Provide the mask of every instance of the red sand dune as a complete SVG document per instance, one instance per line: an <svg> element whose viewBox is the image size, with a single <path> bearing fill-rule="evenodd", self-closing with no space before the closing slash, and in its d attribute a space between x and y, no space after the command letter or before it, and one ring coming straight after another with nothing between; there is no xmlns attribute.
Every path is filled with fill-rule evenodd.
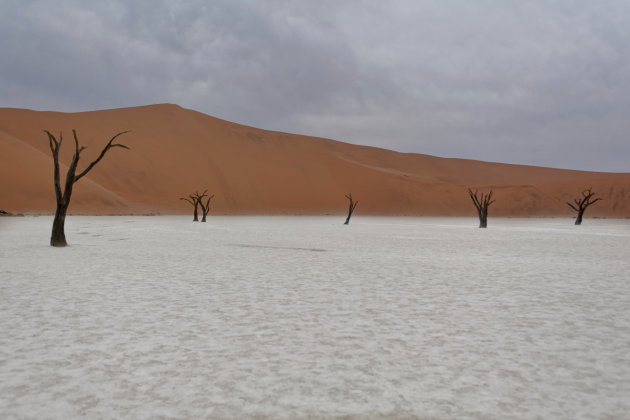
<svg viewBox="0 0 630 420"><path fill-rule="evenodd" d="M79 171L94 159L111 136L120 131L132 130L119 139L132 150L112 149L96 167L75 186L69 213L107 214L190 213L192 206L178 199L196 190L207 190L215 195L211 214L343 214L348 203L344 196L350 191L360 203L355 214L386 215L475 216L475 210L467 194L467 186L484 191L493 188L496 201L490 208L490 216L572 216L572 212L565 203L590 186L604 199L588 209L587 217L630 217L630 173L599 173L441 158L418 154L406 154L377 148L353 145L331 140L264 130L235 124L174 105L164 104L130 108L76 113L40 112L22 109L0 108L0 209L15 213L53 213L55 208L52 178L53 164L45 129L55 133L63 132L62 162L67 164L74 149L71 130L76 128L81 144L89 147L80 156Z"/></svg>

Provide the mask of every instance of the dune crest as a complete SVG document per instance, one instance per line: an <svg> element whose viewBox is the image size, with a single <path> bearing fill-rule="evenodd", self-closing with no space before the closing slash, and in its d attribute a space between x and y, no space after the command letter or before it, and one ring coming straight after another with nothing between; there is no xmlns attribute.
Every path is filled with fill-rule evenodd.
<svg viewBox="0 0 630 420"><path fill-rule="evenodd" d="M194 191L207 189L214 195L211 214L342 214L346 211L346 194L351 192L361 203L355 214L386 215L475 216L475 210L467 193L468 187L494 191L496 202L490 210L490 216L570 216L574 213L565 205L589 186L604 199L588 209L586 217L630 217L630 173L599 173L442 158L418 154L407 154L371 147L354 145L326 139L264 130L232 123L170 104L74 113L44 112L0 107L0 209L16 213L52 213L55 207L52 180L53 163L44 130L64 133L65 141L61 151L61 161L67 164L73 151L71 129L76 129L82 145L87 145L79 165L89 163L113 134L125 130L132 130L125 140L131 151L113 151L87 176L77 184L69 214L189 214L190 205L178 199Z"/></svg>

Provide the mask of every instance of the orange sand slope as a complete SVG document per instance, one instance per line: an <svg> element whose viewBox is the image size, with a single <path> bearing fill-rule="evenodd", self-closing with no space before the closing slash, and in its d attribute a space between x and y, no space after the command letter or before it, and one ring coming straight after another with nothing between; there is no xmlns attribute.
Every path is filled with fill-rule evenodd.
<svg viewBox="0 0 630 420"><path fill-rule="evenodd" d="M207 189L216 196L211 205L213 214L342 214L348 205L344 195L350 192L360 201L355 214L386 215L469 216L476 214L465 189L469 186L484 191L493 188L497 202L491 206L491 216L571 216L572 212L565 203L590 186L605 200L591 207L585 215L604 217L630 217L630 174L584 172L436 157L418 154L405 154L377 148L352 145L332 140L270 131L239 125L169 104L129 108L77 113L38 112L20 109L0 108L0 209L15 213L52 213L55 207L52 178L53 164L45 129L55 133L63 132L62 162L68 165L74 148L71 130L76 128L81 144L88 147L81 155L79 171L96 157L109 138L119 131L132 130L119 139L132 150L113 148L88 175L75 185L70 212L96 214L191 213L191 206L178 199L194 191Z"/></svg>

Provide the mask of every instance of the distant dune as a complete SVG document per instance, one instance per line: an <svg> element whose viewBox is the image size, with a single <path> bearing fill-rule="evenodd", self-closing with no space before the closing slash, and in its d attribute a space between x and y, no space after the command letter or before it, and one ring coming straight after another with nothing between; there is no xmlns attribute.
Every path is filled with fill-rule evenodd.
<svg viewBox="0 0 630 420"><path fill-rule="evenodd" d="M406 154L378 148L353 145L332 140L263 130L229 122L171 104L77 113L40 112L22 109L0 108L0 209L15 213L53 213L55 208L52 178L53 164L44 129L63 134L62 161L68 163L73 151L72 128L76 129L81 143L89 147L81 154L80 169L94 159L109 138L121 130L133 131L119 139L132 150L114 149L76 186L69 212L75 214L189 214L192 206L178 199L194 191L207 189L214 195L211 214L344 214L347 203L344 194L351 192L360 202L355 215L475 216L475 211L466 191L467 187L494 191L496 202L490 209L490 216L572 216L572 212L565 203L590 186L605 200L589 208L586 217L630 217L630 173L598 173L435 157L421 154Z"/></svg>

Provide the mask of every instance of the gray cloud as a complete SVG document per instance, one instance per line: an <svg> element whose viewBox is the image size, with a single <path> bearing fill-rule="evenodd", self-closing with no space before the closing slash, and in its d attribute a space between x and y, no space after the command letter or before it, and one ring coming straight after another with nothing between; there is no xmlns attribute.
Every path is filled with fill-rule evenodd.
<svg viewBox="0 0 630 420"><path fill-rule="evenodd" d="M229 120L265 128L327 137L402 151L487 160L595 170L630 171L630 43L630 3L626 1L549 0L510 2L496 0L410 1L209 1L28 1L10 0L0 3L0 57L0 106L76 111L164 102L172 102Z"/></svg>

